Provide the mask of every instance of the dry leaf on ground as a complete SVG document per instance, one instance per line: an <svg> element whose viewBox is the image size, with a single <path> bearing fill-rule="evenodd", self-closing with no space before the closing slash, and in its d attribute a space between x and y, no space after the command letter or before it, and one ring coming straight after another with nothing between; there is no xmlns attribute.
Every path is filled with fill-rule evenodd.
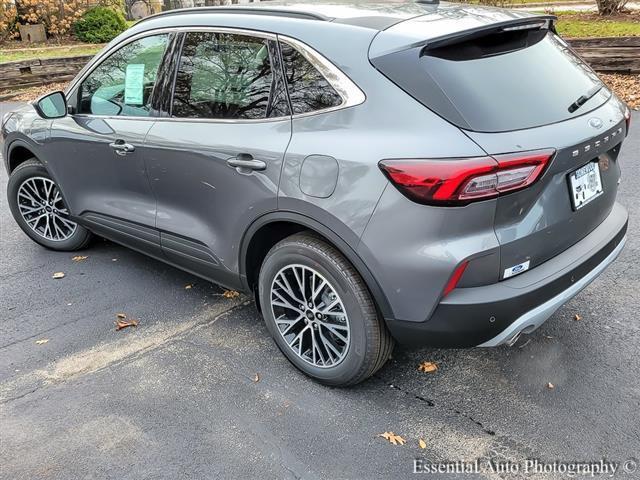
<svg viewBox="0 0 640 480"><path fill-rule="evenodd" d="M553 385L550 381L547 385L548 390L549 389L553 389L555 388L554 383Z"/></svg>
<svg viewBox="0 0 640 480"><path fill-rule="evenodd" d="M89 257L87 256L78 255L73 257L72 256L72 261L79 262L86 260Z"/></svg>
<svg viewBox="0 0 640 480"><path fill-rule="evenodd" d="M257 372L254 376L253 381L255 383L259 382L260 380L260 376Z"/></svg>
<svg viewBox="0 0 640 480"><path fill-rule="evenodd" d="M188 289L192 289L193 285L191 284L186 284L184 288L188 290Z"/></svg>
<svg viewBox="0 0 640 480"><path fill-rule="evenodd" d="M418 366L418 370L425 373L430 373L434 372L438 370L438 367L436 363L432 362L424 361Z"/></svg>
<svg viewBox="0 0 640 480"><path fill-rule="evenodd" d="M117 313L116 316L119 319L126 319L127 315L124 313Z"/></svg>
<svg viewBox="0 0 640 480"><path fill-rule="evenodd" d="M62 272L55 272L52 276L53 279L60 279L65 277L65 274Z"/></svg>
<svg viewBox="0 0 640 480"><path fill-rule="evenodd" d="M577 321L583 320L582 319L582 318L579 314L575 314L574 316L574 320Z"/></svg>
<svg viewBox="0 0 640 480"><path fill-rule="evenodd" d="M227 298L235 298L239 296L240 294L240 293L234 290L226 290L223 292L223 296Z"/></svg>
<svg viewBox="0 0 640 480"><path fill-rule="evenodd" d="M394 445L403 445L407 442L404 438L399 435L397 435L392 432L385 432L382 434L377 435L381 437L382 437L388 440L388 441Z"/></svg>
<svg viewBox="0 0 640 480"><path fill-rule="evenodd" d="M38 345L46 344L49 340L50 339L39 339L41 340L37 340L35 343Z"/></svg>
<svg viewBox="0 0 640 480"><path fill-rule="evenodd" d="M599 76L607 83L616 94L619 97L627 103L629 107L637 110L640 109L640 75L636 74L600 74Z"/></svg>
<svg viewBox="0 0 640 480"><path fill-rule="evenodd" d="M423 439L419 439L419 447L422 449L426 449L427 444L426 443Z"/></svg>
<svg viewBox="0 0 640 480"><path fill-rule="evenodd" d="M123 320L120 319L113 323L116 325L116 331L129 327L137 327L137 326L139 322L135 319Z"/></svg>

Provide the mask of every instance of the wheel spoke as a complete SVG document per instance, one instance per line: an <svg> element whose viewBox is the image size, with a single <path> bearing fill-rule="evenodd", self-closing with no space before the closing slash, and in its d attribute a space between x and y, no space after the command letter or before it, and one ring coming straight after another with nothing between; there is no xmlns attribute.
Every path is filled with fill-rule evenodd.
<svg viewBox="0 0 640 480"><path fill-rule="evenodd" d="M314 289L312 295L312 301L316 301L315 300L326 284L326 281L323 279L321 279L321 281L317 288ZM315 274L314 277L315 279Z"/></svg>
<svg viewBox="0 0 640 480"><path fill-rule="evenodd" d="M303 311L293 305L282 295L277 291L273 289L272 293L276 296L282 301L280 302L272 300L272 303L282 307L291 309L300 313Z"/></svg>
<svg viewBox="0 0 640 480"><path fill-rule="evenodd" d="M322 323L321 326L327 329L343 342L347 344L348 340L347 337L338 331L340 327L337 326L332 324L326 323ZM348 332L347 328L344 329Z"/></svg>
<svg viewBox="0 0 640 480"><path fill-rule="evenodd" d="M304 270L302 270L302 279L299 278L297 270L297 266L293 268L293 273L295 278L298 285L299 290L301 294L301 298L305 299L306 295L304 285Z"/></svg>
<svg viewBox="0 0 640 480"><path fill-rule="evenodd" d="M299 298L294 294L293 290L286 277L286 276L281 273L276 279L276 281L281 288L294 300L300 304L304 304L304 299ZM283 280L281 283L279 279Z"/></svg>
<svg viewBox="0 0 640 480"><path fill-rule="evenodd" d="M23 215L27 215L33 213L42 209L42 206L30 207L22 205L19 205L20 210Z"/></svg>

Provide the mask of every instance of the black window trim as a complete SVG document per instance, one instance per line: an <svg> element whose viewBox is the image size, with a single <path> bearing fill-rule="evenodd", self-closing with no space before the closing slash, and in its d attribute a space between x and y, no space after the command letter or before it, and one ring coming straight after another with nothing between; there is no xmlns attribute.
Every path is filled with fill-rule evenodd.
<svg viewBox="0 0 640 480"><path fill-rule="evenodd" d="M144 31L133 35L122 42L114 45L98 54L80 72L65 90L66 98L75 98L78 93L78 88L87 77L101 64L114 53L129 44L142 38L164 34L196 32L209 32L235 34L256 37L286 43L301 53L323 76L342 98L342 103L336 106L304 113L277 117L270 117L258 119L237 119L181 118L167 116L161 112L148 116L121 116L72 113L76 116L86 118L117 119L125 119L143 121L162 121L212 123L253 123L276 122L317 115L347 108L362 104L366 99L364 92L345 74L331 62L314 49L305 43L289 36L251 29L232 27L180 26L182 27L166 27ZM165 56L162 61L170 60L174 76L173 87L175 86L175 76L177 72L176 56L170 59ZM172 87L171 99L174 97ZM163 67L162 63L159 69Z"/></svg>

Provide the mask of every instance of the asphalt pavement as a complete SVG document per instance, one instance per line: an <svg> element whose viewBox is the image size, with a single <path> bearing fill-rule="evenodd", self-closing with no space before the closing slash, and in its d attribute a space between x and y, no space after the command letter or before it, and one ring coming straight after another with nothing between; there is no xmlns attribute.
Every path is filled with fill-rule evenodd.
<svg viewBox="0 0 640 480"><path fill-rule="evenodd" d="M332 389L316 384L297 372L277 350L252 302L248 297L226 298L219 287L107 241L98 240L79 254L88 258L73 262L74 254L50 252L32 242L14 223L6 203L6 171L0 175L0 479L66 478L171 479L188 478L333 479L405 478L413 475L414 461L445 462L482 460L482 473L423 475L427 478L569 478L559 473L524 474L525 461L536 459L545 464L606 461L619 462L616 478L640 478L640 473L623 473L623 462L640 458L640 319L640 286L638 218L640 207L640 115L634 113L632 130L620 157L623 176L619 198L631 213L628 242L620 258L591 285L558 311L545 325L510 348L457 350L397 349L388 364L370 380L351 389ZM139 319L138 327L114 330L117 312ZM519 473L492 473L485 459L497 465L512 461ZM406 445L393 445L378 435L389 430L405 438ZM430 375L416 370L421 361L437 362L439 369ZM65 272L63 279L52 279L53 272Z"/></svg>

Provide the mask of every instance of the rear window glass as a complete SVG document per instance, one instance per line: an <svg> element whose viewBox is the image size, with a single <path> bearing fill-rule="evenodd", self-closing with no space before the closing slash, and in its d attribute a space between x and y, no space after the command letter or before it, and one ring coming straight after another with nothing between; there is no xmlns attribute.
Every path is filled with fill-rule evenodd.
<svg viewBox="0 0 640 480"><path fill-rule="evenodd" d="M322 110L338 106L342 103L342 99L320 72L295 48L285 43L281 43L281 48L285 73L293 114L299 114Z"/></svg>
<svg viewBox="0 0 640 480"><path fill-rule="evenodd" d="M567 45L555 34L544 31L524 32L518 35L494 35L429 50L421 47L372 59L375 66L402 88L432 110L460 127L476 131L494 132L524 129L553 123L581 115L602 104L611 95L605 88L574 112L569 112L569 106L581 96L594 91L602 84L595 74L582 60L572 53Z"/></svg>

